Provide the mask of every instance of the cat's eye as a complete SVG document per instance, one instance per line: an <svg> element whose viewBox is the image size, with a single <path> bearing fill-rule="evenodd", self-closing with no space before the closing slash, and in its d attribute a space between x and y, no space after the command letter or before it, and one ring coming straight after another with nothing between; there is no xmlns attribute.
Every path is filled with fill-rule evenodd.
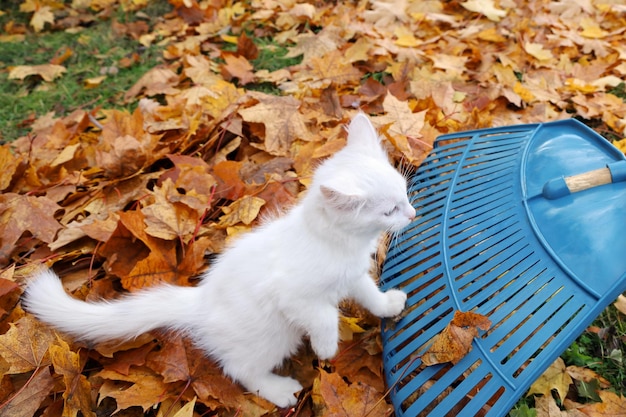
<svg viewBox="0 0 626 417"><path fill-rule="evenodd" d="M394 206L392 209L385 212L384 215L388 217L389 216L393 215L395 213L399 210L399 208L398 206Z"/></svg>

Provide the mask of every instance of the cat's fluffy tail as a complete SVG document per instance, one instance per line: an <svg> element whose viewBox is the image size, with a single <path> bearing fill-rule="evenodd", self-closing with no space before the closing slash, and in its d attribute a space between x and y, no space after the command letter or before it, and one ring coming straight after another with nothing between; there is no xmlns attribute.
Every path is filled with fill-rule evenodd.
<svg viewBox="0 0 626 417"><path fill-rule="evenodd" d="M143 290L112 301L85 302L74 298L66 293L59 278L51 270L43 270L36 273L27 286L22 302L24 308L40 320L77 339L89 342L101 342L109 340L125 340L134 338L148 331L158 328L165 328L177 330L184 330L195 297L194 288L163 285Z"/></svg>

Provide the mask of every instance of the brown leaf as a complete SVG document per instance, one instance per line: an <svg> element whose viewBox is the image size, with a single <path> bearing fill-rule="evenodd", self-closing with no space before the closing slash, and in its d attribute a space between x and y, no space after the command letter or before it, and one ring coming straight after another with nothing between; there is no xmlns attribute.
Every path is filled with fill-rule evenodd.
<svg viewBox="0 0 626 417"><path fill-rule="evenodd" d="M233 201L243 197L246 189L246 185L241 178L240 174L240 170L243 164L238 161L224 161L214 165L213 170L214 174L219 184L215 194L217 198L226 198Z"/></svg>
<svg viewBox="0 0 626 417"><path fill-rule="evenodd" d="M186 242L192 237L200 218L206 207L206 203L197 205L201 207L200 213L198 210L178 201L185 199L186 194L182 195L180 194L171 179L166 179L163 183L161 187L155 187L152 193L155 199L154 203L146 206L142 210L145 217L146 233L154 237L167 240L177 239Z"/></svg>
<svg viewBox="0 0 626 417"><path fill-rule="evenodd" d="M609 381L590 369L572 365L567 367L566 369L571 378L577 380L589 383L593 380L597 380L602 388L609 388L610 386Z"/></svg>
<svg viewBox="0 0 626 417"><path fill-rule="evenodd" d="M289 156L290 147L294 140L298 139L309 140L311 136L305 122L305 118L299 113L300 101L295 98L290 96L280 97L255 92L254 97L258 99L259 103L251 107L238 111L244 121L263 124L265 127L265 142L257 144L258 147L275 156Z"/></svg>
<svg viewBox="0 0 626 417"><path fill-rule="evenodd" d="M15 396L10 399L7 403L3 403L3 407L0 410L0 417L31 417L35 415L40 406L47 397L54 386L55 382L50 373L47 367L37 368L35 374L28 382L24 389L18 391Z"/></svg>
<svg viewBox="0 0 626 417"><path fill-rule="evenodd" d="M141 94L148 96L152 96L160 94L176 94L179 92L175 87L178 83L179 79L178 75L170 69L161 67L155 67L147 72L125 93L124 98L127 102Z"/></svg>
<svg viewBox="0 0 626 417"><path fill-rule="evenodd" d="M61 208L55 202L44 196L19 195L12 193L0 194L0 234L2 237L0 248L0 260L8 258L12 251L16 242L24 232L29 232L35 237L46 243L51 243L54 239L57 233L62 227L53 215Z"/></svg>
<svg viewBox="0 0 626 417"><path fill-rule="evenodd" d="M165 340L159 350L151 353L147 357L147 366L159 374L163 376L163 381L167 383L181 381L186 381L191 378L187 358L187 353L182 339L179 335Z"/></svg>
<svg viewBox="0 0 626 417"><path fill-rule="evenodd" d="M427 366L448 362L455 364L461 360L464 356L472 350L472 344L473 338L478 336L478 329L487 330L491 325L490 320L484 316L476 313L455 311L454 317L445 329L435 337L433 343L421 357L422 362Z"/></svg>
<svg viewBox="0 0 626 417"><path fill-rule="evenodd" d="M537 417L567 417L570 415L566 412L561 410L552 396L548 395L549 396L541 396L535 398L535 406L537 414Z"/></svg>
<svg viewBox="0 0 626 417"><path fill-rule="evenodd" d="M0 191L4 191L10 186L14 176L16 172L22 161L21 157L17 156L7 147L0 147L0 164L3 168L0 173Z"/></svg>

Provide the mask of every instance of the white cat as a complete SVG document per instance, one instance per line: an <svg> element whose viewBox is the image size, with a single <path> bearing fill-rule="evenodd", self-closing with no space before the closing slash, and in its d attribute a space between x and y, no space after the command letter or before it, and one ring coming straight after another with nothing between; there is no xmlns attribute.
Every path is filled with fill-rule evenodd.
<svg viewBox="0 0 626 417"><path fill-rule="evenodd" d="M36 274L27 287L23 302L27 310L43 321L78 339L95 342L117 339L130 339L158 327L183 332L204 352L219 362L224 372L250 390L283 408L296 404L295 393L303 388L295 379L276 375L272 371L297 350L304 336L308 336L315 353L322 359L333 358L338 348L338 304L343 299L351 297L379 317L397 316L404 309L406 294L398 290L380 291L369 274L372 255L383 231L400 231L415 217L415 210L407 199L406 180L391 165L368 118L360 112L350 123L347 146L320 165L306 194L301 201L286 214L242 236L216 260L197 287L161 285L143 290L113 301L84 302L67 295L56 275L48 270Z"/></svg>

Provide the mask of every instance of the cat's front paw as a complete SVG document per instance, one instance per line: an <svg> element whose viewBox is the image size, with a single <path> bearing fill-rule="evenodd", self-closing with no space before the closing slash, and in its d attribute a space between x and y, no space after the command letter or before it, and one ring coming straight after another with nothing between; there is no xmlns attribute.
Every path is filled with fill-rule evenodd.
<svg viewBox="0 0 626 417"><path fill-rule="evenodd" d="M403 310L405 306L407 298L407 294L402 291L394 289L391 289L384 293L386 297L386 308L381 317L393 317L399 315Z"/></svg>
<svg viewBox="0 0 626 417"><path fill-rule="evenodd" d="M311 344L314 351L320 359L325 360L332 359L336 354L338 350L338 342L336 339L331 341L329 337L329 340L312 339Z"/></svg>

